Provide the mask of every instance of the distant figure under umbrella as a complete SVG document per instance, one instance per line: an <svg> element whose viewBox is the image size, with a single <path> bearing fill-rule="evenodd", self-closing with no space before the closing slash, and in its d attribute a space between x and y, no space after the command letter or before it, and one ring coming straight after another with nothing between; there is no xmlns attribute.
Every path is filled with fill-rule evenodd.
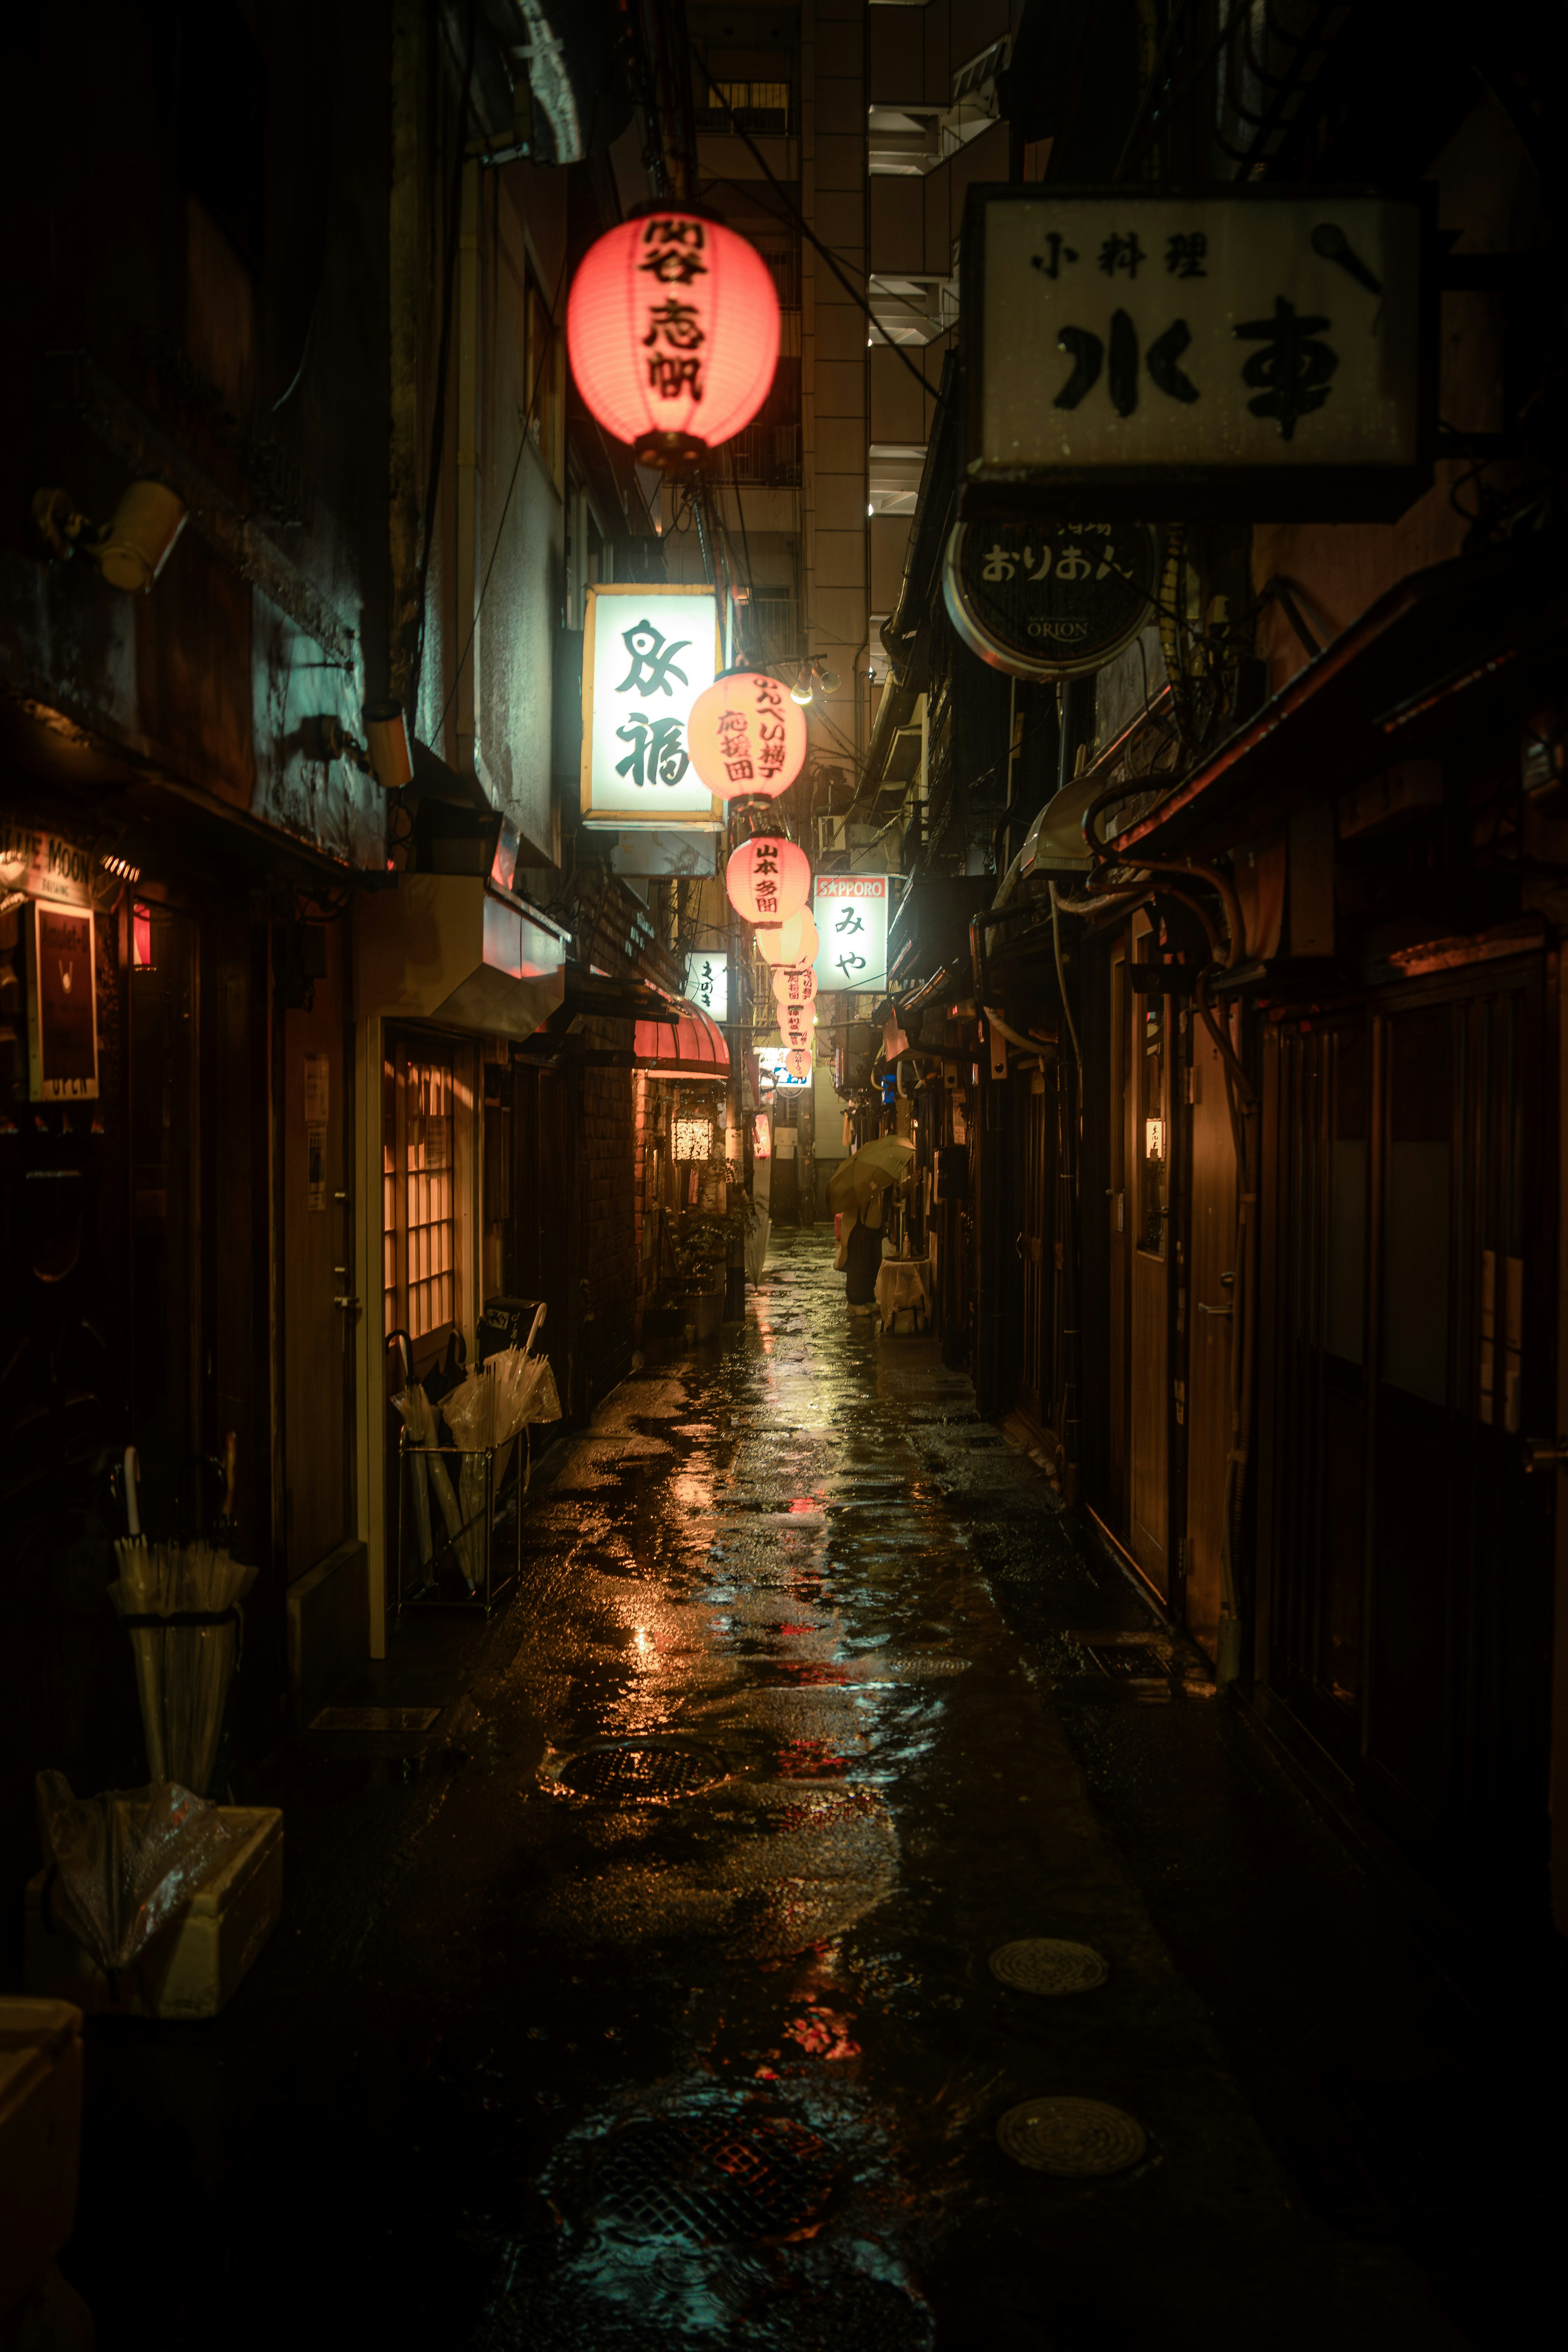
<svg viewBox="0 0 1568 2352"><path fill-rule="evenodd" d="M881 1260L882 1194L907 1177L913 1162L914 1146L902 1138L886 1137L872 1141L836 1170L826 1190L830 1207L847 1215L852 1208L855 1221L845 1238L839 1257L847 1275L847 1302L852 1309L868 1310L874 1302L876 1281Z"/></svg>

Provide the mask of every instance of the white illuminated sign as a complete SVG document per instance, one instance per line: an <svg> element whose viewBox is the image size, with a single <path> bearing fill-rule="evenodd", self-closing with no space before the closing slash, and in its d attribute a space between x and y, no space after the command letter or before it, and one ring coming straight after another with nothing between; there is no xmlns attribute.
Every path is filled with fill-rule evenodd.
<svg viewBox="0 0 1568 2352"><path fill-rule="evenodd" d="M813 911L819 941L816 970L821 990L864 991L886 986L889 887L888 876L847 874L816 876Z"/></svg>
<svg viewBox="0 0 1568 2352"><path fill-rule="evenodd" d="M728 1020L728 957L721 951L689 952L686 961L686 996L721 1025Z"/></svg>
<svg viewBox="0 0 1568 2352"><path fill-rule="evenodd" d="M789 1075L784 1066L786 1054L790 1049L784 1047L762 1047L757 1049L757 1058L762 1083L764 1088L773 1087L783 1089L798 1088L803 1090L813 1084L810 1075L798 1077Z"/></svg>
<svg viewBox="0 0 1568 2352"><path fill-rule="evenodd" d="M722 809L690 766L686 730L692 704L716 676L720 660L716 604L712 589L658 585L601 586L589 589L584 649L583 820L590 826L720 829Z"/></svg>

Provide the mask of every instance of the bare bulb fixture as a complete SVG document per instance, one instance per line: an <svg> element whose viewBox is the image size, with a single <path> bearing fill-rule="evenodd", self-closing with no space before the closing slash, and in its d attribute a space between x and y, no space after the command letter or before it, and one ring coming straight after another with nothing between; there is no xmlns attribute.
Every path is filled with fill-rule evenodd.
<svg viewBox="0 0 1568 2352"><path fill-rule="evenodd" d="M803 706L809 705L813 698L813 682L810 666L803 662L800 667L796 679L791 690L791 698L797 704Z"/></svg>
<svg viewBox="0 0 1568 2352"><path fill-rule="evenodd" d="M79 551L97 564L108 583L127 593L150 593L184 526L187 509L176 493L156 479L133 480L121 499L112 520L99 526L76 508L68 493L60 488L38 489L32 501L32 520L38 545L47 557L65 561Z"/></svg>
<svg viewBox="0 0 1568 2352"><path fill-rule="evenodd" d="M818 680L825 694L831 695L838 691L841 683L840 675L831 669L822 669L817 674Z"/></svg>

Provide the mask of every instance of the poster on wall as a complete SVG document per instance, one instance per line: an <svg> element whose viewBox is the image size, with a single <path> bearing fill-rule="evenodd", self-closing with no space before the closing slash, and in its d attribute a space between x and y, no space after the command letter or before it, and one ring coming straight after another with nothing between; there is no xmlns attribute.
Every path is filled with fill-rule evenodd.
<svg viewBox="0 0 1568 2352"><path fill-rule="evenodd" d="M801 1076L792 1075L786 1067L786 1056L792 1049L785 1046L763 1046L757 1049L756 1055L763 1089L805 1090L813 1083L810 1072Z"/></svg>
<svg viewBox="0 0 1568 2352"><path fill-rule="evenodd" d="M582 815L584 825L629 831L643 826L716 832L723 826L722 808L691 768L687 731L692 704L717 675L721 659L716 599L712 588L661 584L596 586L588 590L583 669Z"/></svg>
<svg viewBox="0 0 1568 2352"><path fill-rule="evenodd" d="M815 877L813 912L819 940L816 969L820 990L868 991L886 986L889 882L887 875L823 875Z"/></svg>
<svg viewBox="0 0 1568 2352"><path fill-rule="evenodd" d="M25 915L28 1020L29 1093L33 1101L75 1101L99 1097L94 915L90 909L33 899Z"/></svg>
<svg viewBox="0 0 1568 2352"><path fill-rule="evenodd" d="M702 950L689 953L686 959L686 996L721 1025L728 1020L728 957L724 951Z"/></svg>

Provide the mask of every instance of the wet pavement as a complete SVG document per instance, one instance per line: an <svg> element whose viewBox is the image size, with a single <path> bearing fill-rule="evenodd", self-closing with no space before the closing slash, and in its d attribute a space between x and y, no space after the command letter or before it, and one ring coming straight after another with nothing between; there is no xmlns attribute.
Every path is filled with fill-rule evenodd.
<svg viewBox="0 0 1568 2352"><path fill-rule="evenodd" d="M225 2013L210 2025L98 2024L92 2034L81 2220L66 2268L95 2309L104 2347L352 2341L542 2352L995 2347L1500 2344L1521 2315L1496 2286L1497 2228L1550 2244L1534 2177L1502 2199L1470 2136L1500 2127L1468 2015L1208 1681L942 1366L935 1346L848 1317L826 1234L781 1234L743 1331L622 1385L587 1433L557 1448L525 1517L523 1584L488 1626L433 1615L408 1622L361 1698L441 1709L426 1733L309 1734L279 1755L250 1796L286 1806L288 1892L282 1927ZM998 2145L997 2123L1018 2102L1056 2094L1107 2102L1137 2119L1146 2152L1114 2174L1077 2179L1024 2168ZM1104 1955L1105 1982L1061 1999L1008 1990L988 1966L1005 1941L1069 1937Z"/></svg>

